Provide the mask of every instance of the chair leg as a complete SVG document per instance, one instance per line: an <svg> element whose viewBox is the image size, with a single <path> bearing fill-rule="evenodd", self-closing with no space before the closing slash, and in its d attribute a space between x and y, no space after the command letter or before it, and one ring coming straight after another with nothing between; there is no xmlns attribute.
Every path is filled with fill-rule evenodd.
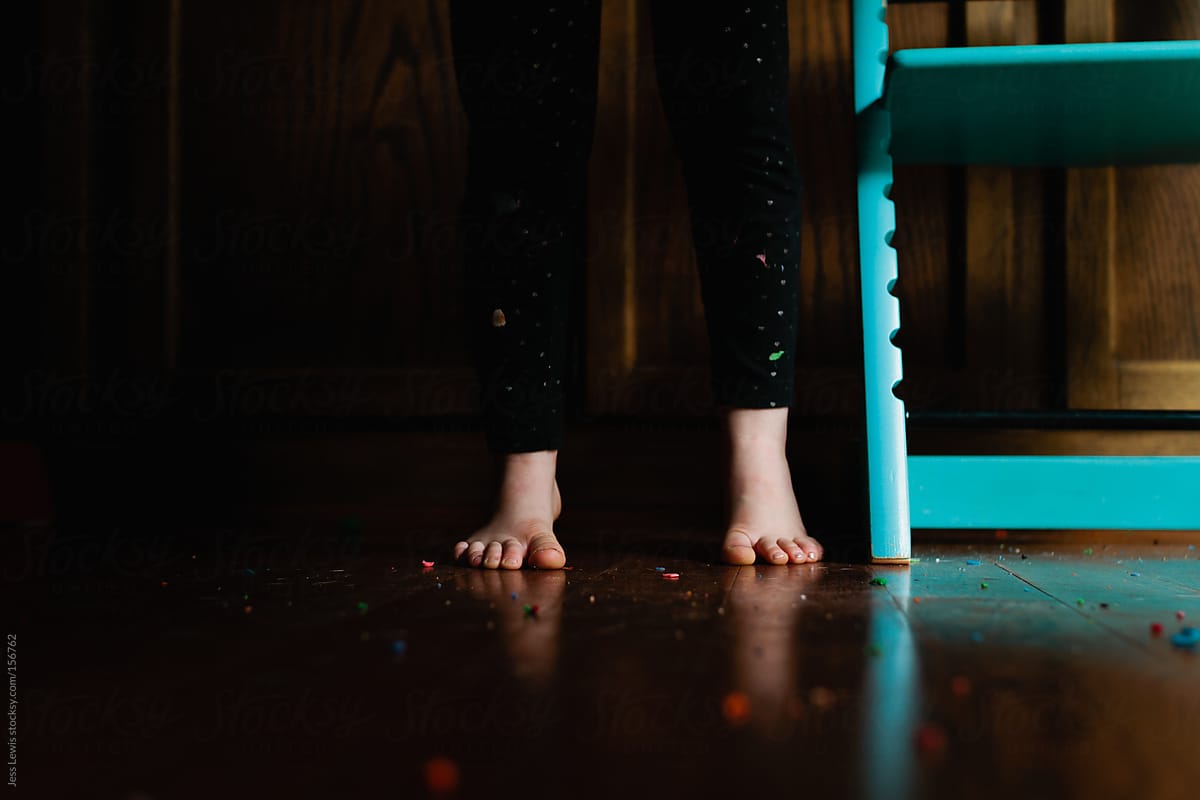
<svg viewBox="0 0 1200 800"><path fill-rule="evenodd" d="M902 378L902 353L892 340L900 328L898 298L891 293L898 275L896 250L890 245L895 226L894 204L890 198L893 161L888 153L889 135L887 112L876 103L859 114L858 212L859 220L868 475L872 561L908 563L911 553L905 412L903 402L893 393Z"/></svg>

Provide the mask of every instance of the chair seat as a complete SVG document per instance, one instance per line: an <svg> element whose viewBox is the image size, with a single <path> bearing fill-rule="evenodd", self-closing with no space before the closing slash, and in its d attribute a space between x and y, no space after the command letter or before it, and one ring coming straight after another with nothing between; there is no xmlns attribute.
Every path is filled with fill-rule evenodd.
<svg viewBox="0 0 1200 800"><path fill-rule="evenodd" d="M897 163L975 164L1067 166L1200 162L1200 40L1178 41L909 49L894 52L888 60L883 101L892 118L891 155Z"/></svg>

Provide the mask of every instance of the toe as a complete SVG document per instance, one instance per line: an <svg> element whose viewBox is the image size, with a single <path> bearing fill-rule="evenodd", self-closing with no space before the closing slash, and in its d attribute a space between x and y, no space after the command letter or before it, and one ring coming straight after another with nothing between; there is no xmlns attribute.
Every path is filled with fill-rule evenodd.
<svg viewBox="0 0 1200 800"><path fill-rule="evenodd" d="M805 553L808 561L819 561L823 556L823 549L817 541L807 536L799 536L794 539L795 544Z"/></svg>
<svg viewBox="0 0 1200 800"><path fill-rule="evenodd" d="M471 566L479 566L483 558L485 546L482 541L471 542L466 552L466 561Z"/></svg>
<svg viewBox="0 0 1200 800"><path fill-rule="evenodd" d="M508 539L503 544L500 564L503 568L513 570L520 569L523 563L525 554L525 547L521 542L515 539Z"/></svg>
<svg viewBox="0 0 1200 800"><path fill-rule="evenodd" d="M722 558L725 563L736 565L752 565L755 560L755 550L751 545L749 536L742 531L733 528L726 535L722 550Z"/></svg>
<svg viewBox="0 0 1200 800"><path fill-rule="evenodd" d="M786 563L788 557L786 553L773 541L768 538L764 537L757 541L754 549L760 555L769 563L778 564Z"/></svg>
<svg viewBox="0 0 1200 800"><path fill-rule="evenodd" d="M806 557L805 552L798 544L795 540L781 538L776 542L779 546L788 556L790 561L794 563L800 563L804 561Z"/></svg>
<svg viewBox="0 0 1200 800"><path fill-rule="evenodd" d="M498 568L500 564L502 551L502 546L500 542L494 541L488 543L484 551L482 564L485 568L492 569Z"/></svg>
<svg viewBox="0 0 1200 800"><path fill-rule="evenodd" d="M541 569L561 569L565 564L565 554L556 538L553 534L538 534L531 539L528 551L530 564Z"/></svg>
<svg viewBox="0 0 1200 800"><path fill-rule="evenodd" d="M464 540L465 541L459 541L455 546L453 552L454 559L456 560L460 559L467 550L468 550L469 546L468 542Z"/></svg>

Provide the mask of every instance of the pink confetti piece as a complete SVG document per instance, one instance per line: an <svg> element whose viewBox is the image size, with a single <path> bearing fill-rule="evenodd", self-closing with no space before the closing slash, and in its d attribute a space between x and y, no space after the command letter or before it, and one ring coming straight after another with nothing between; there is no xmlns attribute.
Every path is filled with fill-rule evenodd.
<svg viewBox="0 0 1200 800"><path fill-rule="evenodd" d="M422 566L427 569L431 568L435 565L435 561L430 561L422 560Z"/></svg>
<svg viewBox="0 0 1200 800"><path fill-rule="evenodd" d="M767 262L765 254L759 254L755 257L762 262L764 266L769 266Z"/></svg>

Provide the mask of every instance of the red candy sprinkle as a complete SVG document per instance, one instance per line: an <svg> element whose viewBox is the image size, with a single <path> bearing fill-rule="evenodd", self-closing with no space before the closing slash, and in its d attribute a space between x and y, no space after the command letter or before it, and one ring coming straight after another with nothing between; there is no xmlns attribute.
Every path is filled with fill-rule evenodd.
<svg viewBox="0 0 1200 800"><path fill-rule="evenodd" d="M1182 621L1185 617L1185 611L1179 610L1175 612L1175 616L1177 620Z"/></svg>
<svg viewBox="0 0 1200 800"><path fill-rule="evenodd" d="M430 561L422 560L422 566L425 568L431 568L435 565L435 561Z"/></svg>
<svg viewBox="0 0 1200 800"><path fill-rule="evenodd" d="M663 578L667 580L678 580L681 574L677 573L663 573Z"/></svg>
<svg viewBox="0 0 1200 800"><path fill-rule="evenodd" d="M938 756L946 750L947 738L942 728L935 723L926 723L915 730L914 741L917 750L923 755Z"/></svg>
<svg viewBox="0 0 1200 800"><path fill-rule="evenodd" d="M1150 624L1150 629L1151 635L1156 637L1162 635L1163 631L1163 627L1161 623L1155 622Z"/></svg>

